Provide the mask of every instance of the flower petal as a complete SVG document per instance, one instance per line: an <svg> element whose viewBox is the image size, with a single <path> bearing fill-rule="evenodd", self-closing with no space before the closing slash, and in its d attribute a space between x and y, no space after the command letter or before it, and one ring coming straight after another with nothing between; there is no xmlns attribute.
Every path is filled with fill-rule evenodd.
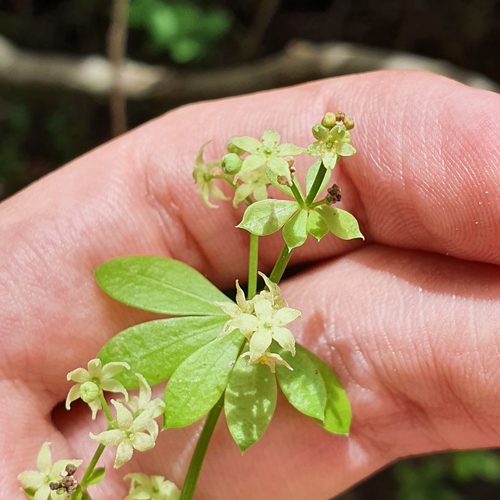
<svg viewBox="0 0 500 500"><path fill-rule="evenodd" d="M260 322L258 318L250 314L242 313L237 317L231 320L230 321L232 330L239 329L244 336L255 331L260 324Z"/></svg>
<svg viewBox="0 0 500 500"><path fill-rule="evenodd" d="M233 145L243 150L252 154L259 154L262 148L262 143L258 140L252 137L246 136L235 136L230 139L228 143Z"/></svg>
<svg viewBox="0 0 500 500"><path fill-rule="evenodd" d="M46 475L38 471L25 471L19 474L17 478L25 488L32 488L36 489L40 487L43 483Z"/></svg>
<svg viewBox="0 0 500 500"><path fill-rule="evenodd" d="M288 163L284 158L280 157L270 157L267 162L267 166L269 170L270 170L278 176L284 176L288 181L291 185L291 178L290 167Z"/></svg>
<svg viewBox="0 0 500 500"><path fill-rule="evenodd" d="M260 329L255 332L252 336L249 343L250 359L251 362L256 362L266 351L270 345L272 341L272 337L270 331L267 329Z"/></svg>
<svg viewBox="0 0 500 500"><path fill-rule="evenodd" d="M256 318L267 318L273 314L273 310L272 303L269 296L265 294L264 295L258 294L253 300Z"/></svg>
<svg viewBox="0 0 500 500"><path fill-rule="evenodd" d="M66 410L70 410L70 406L72 402L81 397L80 390L81 384L77 384L72 387L68 393L65 404Z"/></svg>
<svg viewBox="0 0 500 500"><path fill-rule="evenodd" d="M90 432L89 434L92 439L97 441L106 446L116 446L120 444L124 439L124 434L122 430L116 429L111 429L113 430L104 431L97 435Z"/></svg>
<svg viewBox="0 0 500 500"><path fill-rule="evenodd" d="M233 200L233 206L236 207L252 193L253 189L252 185L243 183L239 185L236 190L235 193Z"/></svg>
<svg viewBox="0 0 500 500"><path fill-rule="evenodd" d="M281 156L294 156L302 154L305 152L305 149L294 145L295 144L286 143L284 143L279 146L277 151L275 152Z"/></svg>
<svg viewBox="0 0 500 500"><path fill-rule="evenodd" d="M87 404L88 405L92 412L92 420L95 420L97 415L97 412L101 410L102 409L102 405L100 399L96 399Z"/></svg>
<svg viewBox="0 0 500 500"><path fill-rule="evenodd" d="M291 331L286 328L281 327L277 327L273 329L273 339L283 348L287 350L294 356L295 354L295 339Z"/></svg>
<svg viewBox="0 0 500 500"><path fill-rule="evenodd" d="M111 402L116 410L116 418L118 425L119 429L124 430L129 430L133 423L133 417L130 411L121 403L117 401L113 400Z"/></svg>
<svg viewBox="0 0 500 500"><path fill-rule="evenodd" d="M34 500L46 500L50 497L51 491L48 484L44 484L39 487L35 493L34 497Z"/></svg>
<svg viewBox="0 0 500 500"><path fill-rule="evenodd" d="M151 449L155 446L155 442L152 436L144 432L138 432L134 434L133 447L137 450L142 452Z"/></svg>
<svg viewBox="0 0 500 500"><path fill-rule="evenodd" d="M251 155L246 157L243 161L240 171L235 175L234 179L237 180L241 177L246 173L263 167L266 163L266 157L263 155Z"/></svg>
<svg viewBox="0 0 500 500"><path fill-rule="evenodd" d="M46 475L49 475L52 465L52 461L51 457L50 442L44 442L40 451L37 457L37 466L40 472Z"/></svg>
<svg viewBox="0 0 500 500"><path fill-rule="evenodd" d="M98 358L97 358L90 360L88 363L88 372L90 376L91 379L97 378L97 379L101 380L102 376L102 361Z"/></svg>
<svg viewBox="0 0 500 500"><path fill-rule="evenodd" d="M265 131L262 136L262 140L261 141L265 148L272 150L275 150L278 145L280 140L280 136L274 129L270 129L270 130Z"/></svg>
<svg viewBox="0 0 500 500"><path fill-rule="evenodd" d="M288 307L284 307L276 311L274 317L275 324L282 326L286 325L291 322L300 317L301 317L301 312L297 310Z"/></svg>
<svg viewBox="0 0 500 500"><path fill-rule="evenodd" d="M128 393L124 386L119 382L117 380L109 379L101 382L101 389L104 391L116 393L121 393L125 396L125 400L129 399L128 398Z"/></svg>
<svg viewBox="0 0 500 500"><path fill-rule="evenodd" d="M133 449L132 445L129 440L123 440L118 446L117 450L114 464L114 468L118 468L120 467L131 459L133 454Z"/></svg>
<svg viewBox="0 0 500 500"><path fill-rule="evenodd" d="M77 368L77 369L70 371L67 375L67 380L79 383L83 383L92 379L88 371L83 368Z"/></svg>
<svg viewBox="0 0 500 500"><path fill-rule="evenodd" d="M129 364L125 362L110 362L103 366L101 380L102 381L106 380L115 376L121 372L125 369L130 370Z"/></svg>

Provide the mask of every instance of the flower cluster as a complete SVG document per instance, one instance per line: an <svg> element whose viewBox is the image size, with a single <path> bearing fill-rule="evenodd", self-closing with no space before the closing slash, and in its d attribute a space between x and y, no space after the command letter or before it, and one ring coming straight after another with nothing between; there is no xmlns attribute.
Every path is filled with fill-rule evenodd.
<svg viewBox="0 0 500 500"><path fill-rule="evenodd" d="M268 365L273 373L277 364L284 365L291 369L287 362L277 354L270 351L269 349L273 340L277 342L282 348L295 355L295 338L289 329L284 326L301 316L300 311L290 308L282 298L280 288L263 274L259 273L264 280L267 288L250 300L246 300L244 293L237 280L236 285L237 292L236 297L236 303L215 302L230 318L223 327L221 335L226 335L237 329L249 340L249 351L242 356L249 356L249 364L259 363Z"/></svg>
<svg viewBox="0 0 500 500"><path fill-rule="evenodd" d="M67 498L67 494L73 491L76 482L74 479L67 488L64 480L67 476L72 478L73 474L69 474L68 470L74 473L77 467L81 465L82 460L60 460L53 464L51 454L49 442L44 442L37 458L37 463L38 471L25 471L18 475L18 479L25 489L26 493L35 500L62 500Z"/></svg>
<svg viewBox="0 0 500 500"><path fill-rule="evenodd" d="M221 161L213 161L205 164L202 159L204 144L200 150L196 159L196 167L193 173L195 181L200 187L199 194L204 203L211 207L216 207L209 200L209 198L227 199L213 181L220 179L226 179L235 189L233 203L235 207L250 196L254 197L256 201L264 200L268 198L267 188L271 183L270 176L281 179L285 185L292 185L292 172L293 156L305 153L305 149L288 143L280 144L280 135L272 129L265 132L260 140L247 136L236 136L230 139L227 146L229 153L223 157Z"/></svg>
<svg viewBox="0 0 500 500"><path fill-rule="evenodd" d="M158 398L151 400L151 389L142 375L136 373L140 386L140 395L130 398L129 402L111 401L116 411L116 420L110 423L109 429L97 435L90 433L91 438L106 446L117 446L117 450L114 464L114 468L119 468L131 459L134 449L142 452L153 448L158 435L158 425L155 419L163 414L165 405L163 401Z"/></svg>
<svg viewBox="0 0 500 500"><path fill-rule="evenodd" d="M351 137L348 130L353 128L354 124L351 118L342 113L326 113L321 124L315 125L312 129L312 133L316 141L307 148L308 154L315 157L320 157L326 169L332 170L336 164L340 156L351 156L355 154L356 150L350 143Z"/></svg>

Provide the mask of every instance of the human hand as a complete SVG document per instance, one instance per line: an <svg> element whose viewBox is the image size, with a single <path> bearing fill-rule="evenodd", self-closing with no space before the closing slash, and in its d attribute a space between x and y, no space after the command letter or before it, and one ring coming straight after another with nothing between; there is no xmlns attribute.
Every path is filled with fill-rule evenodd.
<svg viewBox="0 0 500 500"><path fill-rule="evenodd" d="M282 284L285 300L304 314L291 328L298 339L335 369L352 402L354 419L350 437L332 436L282 401L264 438L242 456L220 422L202 471L197 498L222 500L269 499L318 500L330 498L398 457L447 449L499 446L500 440L496 425L500 416L498 354L500 282L500 214L498 149L500 97L434 76L409 72L384 72L329 80L251 96L193 105L176 110L73 162L0 205L0 330L1 346L0 414L2 469L0 491L2 498L24 498L15 477L23 470L32 468L43 441L51 441L53 458L81 458L87 463L96 448L87 433L102 431L103 421L91 422L88 408L75 402L70 414L60 405L71 385L65 381L66 373L92 359L110 337L129 326L153 318L148 313L133 310L108 298L95 284L92 270L111 258L133 254L153 254L178 258L198 269L220 288L233 288L235 278L245 280L248 233L233 227L242 219L229 202L212 211L200 203L190 172L199 146L207 140L206 159L220 157L231 135L257 135L274 126L286 141L306 145L312 140L308 129L327 111L343 110L356 119L352 143L359 152L336 167L336 182L341 186L345 208L357 217L367 242L346 242L327 236L320 246L311 241L294 253L293 262L321 263ZM139 455L116 473L112 468L113 450L106 450L107 479L95 488L94 500L124 499L128 486L119 478L131 471L160 474L181 486L200 425L162 433L154 450ZM268 273L283 243L279 236L262 239L260 269Z"/></svg>

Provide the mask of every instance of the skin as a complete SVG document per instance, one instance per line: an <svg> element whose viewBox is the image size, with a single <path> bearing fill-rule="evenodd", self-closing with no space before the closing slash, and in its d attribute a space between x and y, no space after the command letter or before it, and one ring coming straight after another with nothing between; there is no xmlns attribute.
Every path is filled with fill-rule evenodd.
<svg viewBox="0 0 500 500"><path fill-rule="evenodd" d="M65 373L92 360L106 340L124 328L154 317L115 302L98 289L92 274L97 265L120 255L151 254L177 258L197 268L219 287L229 288L237 277L245 281L248 234L233 227L240 221L242 210L234 211L229 201L212 211L200 203L190 174L199 145L212 139L204 154L207 160L222 156L226 140L233 135L259 135L274 126L285 141L307 146L312 140L309 128L327 111L343 110L355 118L352 143L359 152L336 167L335 181L342 187L342 206L356 215L367 241L344 242L328 235L319 245L312 240L294 253L293 263L310 263L312 267L281 284L285 299L304 316L290 325L298 340L319 355L336 371L352 402L354 418L350 438L330 435L281 400L265 438L241 456L221 420L216 430L200 479L197 499L322 500L335 495L400 457L443 450L499 446L500 388L499 350L500 322L500 223L499 96L431 75L412 72L384 72L320 81L292 88L179 108L84 156L0 204L0 399L1 498L24 499L15 477L24 469L35 469L36 456L44 440L52 442L53 459L80 458L87 462L96 448L87 433L103 430L104 420L91 421L89 408L77 402L69 414L60 406L70 388ZM163 432L155 449L134 459L116 473L112 468L113 450L106 450L103 461L109 466L107 479L91 491L94 500L123 500L128 488L120 477L131 471L160 474L180 485L200 427ZM261 239L261 270L268 274L282 245L281 235ZM297 171L305 170L306 158L297 160Z"/></svg>

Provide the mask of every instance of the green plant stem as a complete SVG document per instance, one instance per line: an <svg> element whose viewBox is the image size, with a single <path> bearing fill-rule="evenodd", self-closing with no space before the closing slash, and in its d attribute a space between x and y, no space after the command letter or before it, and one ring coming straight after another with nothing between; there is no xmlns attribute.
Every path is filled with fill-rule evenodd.
<svg viewBox="0 0 500 500"><path fill-rule="evenodd" d="M93 472L97 463L103 452L106 446L101 443L98 447L88 466L80 483L82 490L85 490L87 486L87 482L89 478Z"/></svg>
<svg viewBox="0 0 500 500"><path fill-rule="evenodd" d="M322 161L319 168L319 169L309 192L306 197L305 204L306 207L310 207L317 195L320 189L322 183L327 171Z"/></svg>
<svg viewBox="0 0 500 500"><path fill-rule="evenodd" d="M86 470L80 482L80 487L83 492L87 495L87 498L91 500L90 495L86 492L87 482L92 473L93 473L98 461L102 454L106 446L100 443ZM102 407L107 419L109 425L113 420L113 418L106 400L101 390L99 397ZM108 424L108 431L110 427Z"/></svg>
<svg viewBox="0 0 500 500"><path fill-rule="evenodd" d="M101 404L102 407L108 421L110 424L113 420L113 418L106 400L103 395L102 390L99 396L99 397Z"/></svg>
<svg viewBox="0 0 500 500"><path fill-rule="evenodd" d="M258 250L259 236L250 233L249 261L248 276L248 280L247 299L250 300L254 297L257 291L258 261Z"/></svg>
<svg viewBox="0 0 500 500"><path fill-rule="evenodd" d="M197 482L201 469L214 429L223 407L224 401L224 393L223 393L217 403L208 414L193 454L180 496L180 500L192 500L195 492Z"/></svg>
<svg viewBox="0 0 500 500"><path fill-rule="evenodd" d="M298 189L296 177L294 175L292 186L291 184L290 188L294 197L301 207L305 206L304 205L304 200L299 188Z"/></svg>
<svg viewBox="0 0 500 500"><path fill-rule="evenodd" d="M277 261L269 277L272 282L278 284L282 277L287 265L289 261L293 250L288 248L289 247L285 244L282 249Z"/></svg>

